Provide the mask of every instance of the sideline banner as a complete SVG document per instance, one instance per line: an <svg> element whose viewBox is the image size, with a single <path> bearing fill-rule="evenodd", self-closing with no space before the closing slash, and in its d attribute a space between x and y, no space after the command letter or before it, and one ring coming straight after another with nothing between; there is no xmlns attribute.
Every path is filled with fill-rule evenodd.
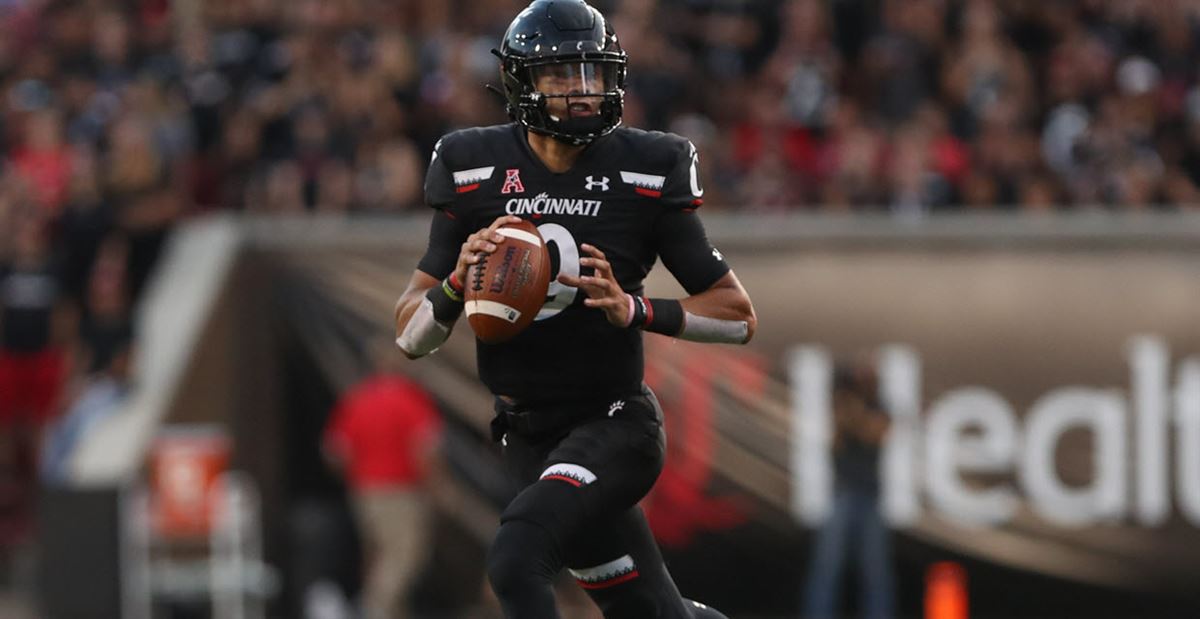
<svg viewBox="0 0 1200 619"><path fill-rule="evenodd" d="M720 364L741 368L740 388L749 402L731 403L718 419L716 460L735 451L740 462L757 452L765 470L786 471L785 510L802 523L818 522L828 504L831 470L826 436L796 429L830 414L821 397L834 358L865 353L878 354L883 395L895 419L882 467L886 508L891 522L925 541L1001 564L1100 584L1184 591L1200 563L1194 550L1200 542L1200 266L1197 253L1086 247L855 247L773 250L722 249L754 299L761 327L749 350L723 349ZM663 367L681 362L667 358L681 344L662 342L648 348ZM669 290L671 283L660 273L653 287ZM728 367L719 380L730 381Z"/></svg>

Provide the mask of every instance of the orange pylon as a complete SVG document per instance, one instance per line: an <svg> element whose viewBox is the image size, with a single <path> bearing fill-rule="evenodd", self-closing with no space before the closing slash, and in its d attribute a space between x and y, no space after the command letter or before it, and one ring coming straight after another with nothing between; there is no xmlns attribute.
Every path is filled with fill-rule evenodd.
<svg viewBox="0 0 1200 619"><path fill-rule="evenodd" d="M966 584L966 572L962 565L952 561L943 561L930 565L926 573L925 610L925 619L968 619L968 596Z"/></svg>

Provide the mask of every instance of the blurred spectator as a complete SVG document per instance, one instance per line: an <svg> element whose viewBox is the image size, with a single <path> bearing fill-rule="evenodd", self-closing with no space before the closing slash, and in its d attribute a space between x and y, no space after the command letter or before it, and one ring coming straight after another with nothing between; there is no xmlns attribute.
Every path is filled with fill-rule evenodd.
<svg viewBox="0 0 1200 619"><path fill-rule="evenodd" d="M38 423L47 419L51 413L63 373L65 361L62 350L69 329L64 322L69 310L62 302L59 267L50 251L49 232L42 217L34 212L17 216L15 235L11 255L0 261L0 418L10 423Z"/></svg>
<svg viewBox="0 0 1200 619"><path fill-rule="evenodd" d="M840 208L851 206L876 206L885 198L879 178L883 168L884 136L880 130L866 122L859 107L850 100L838 105L833 112L827 139L821 150L820 172L822 177L820 200L833 207Z"/></svg>
<svg viewBox="0 0 1200 619"><path fill-rule="evenodd" d="M831 619L846 614L839 608L844 569L848 561L857 567L859 616L872 619L884 619L896 616L895 581L889 531L880 510L879 456L890 424L887 414L880 409L877 379L873 363L842 364L835 369L832 398L835 481L832 510L827 520L816 533L803 598L804 618Z"/></svg>
<svg viewBox="0 0 1200 619"><path fill-rule="evenodd" d="M630 59L627 105L631 123L654 129L702 130L701 163L712 170L712 206L776 211L816 204L823 208L888 208L901 215L955 207L1150 207L1195 201L1200 180L1200 50L1193 25L1200 15L1188 1L1019 2L920 0L742 2L633 0L608 5ZM481 87L496 80L496 61L489 53L505 25L490 17L520 8L522 0L494 0L466 12L451 3L217 1L195 9L155 2L131 12L124 3L102 0L86 3L21 3L5 10L0 69L6 168L29 187L31 200L52 218L79 208L76 185L97 174L100 205L129 236L135 295L165 235L181 217L199 208L246 208L263 213L399 211L420 204L420 180L433 142L450 128L504 121L502 105Z"/></svg>
<svg viewBox="0 0 1200 619"><path fill-rule="evenodd" d="M58 221L57 244L62 251L64 292L74 303L82 303L86 295L86 287L94 261L104 239L109 236L114 226L111 204L105 198L101 189L98 175L96 155L91 149L82 148L76 150L66 194L66 201ZM122 261L120 268L126 267Z"/></svg>
<svg viewBox="0 0 1200 619"><path fill-rule="evenodd" d="M111 341L107 349L93 353L92 369L77 396L67 407L62 417L54 422L47 431L40 460L41 479L44 484L53 485L69 484L70 478L70 460L80 440L97 424L121 411L130 387L130 372L132 361L131 332L125 331Z"/></svg>
<svg viewBox="0 0 1200 619"><path fill-rule="evenodd" d="M57 215L63 204L71 172L72 157L63 140L60 116L50 106L29 113L23 124L24 133L21 137L21 144L11 153L11 163L16 173L24 180L31 191L33 200L48 217Z"/></svg>
<svg viewBox="0 0 1200 619"><path fill-rule="evenodd" d="M883 0L880 4L881 29L866 44L861 61L860 71L853 74L862 80L855 88L885 123L896 124L908 120L921 104L937 92L937 69L944 53L946 3L939 0Z"/></svg>
<svg viewBox="0 0 1200 619"><path fill-rule="evenodd" d="M434 401L420 385L398 374L403 357L389 338L372 345L374 372L344 393L336 405L325 431L325 450L331 461L344 471L353 496L366 550L368 564L363 604L367 619L409 617L409 590L431 553L432 516L430 490L431 470L440 447L441 419Z"/></svg>
<svg viewBox="0 0 1200 619"><path fill-rule="evenodd" d="M0 259L0 465L3 523L8 539L0 540L0 545L20 537L24 529L39 436L54 414L67 369L65 345L70 328L67 324L70 313L62 298L58 267L50 253L50 242L44 216L40 211L28 209L15 215L14 239L10 255Z"/></svg>
<svg viewBox="0 0 1200 619"><path fill-rule="evenodd" d="M82 354L78 355L79 364L82 370L89 374L103 371L108 361L125 342L132 330L129 303L129 290L125 267L129 247L120 236L111 236L104 240L97 252L88 281L80 318L79 341Z"/></svg>

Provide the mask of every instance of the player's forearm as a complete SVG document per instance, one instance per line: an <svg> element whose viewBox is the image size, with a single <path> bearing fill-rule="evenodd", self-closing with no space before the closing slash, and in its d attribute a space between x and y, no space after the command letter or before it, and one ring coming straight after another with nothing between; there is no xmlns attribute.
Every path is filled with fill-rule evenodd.
<svg viewBox="0 0 1200 619"><path fill-rule="evenodd" d="M646 299L642 298L633 299L631 322L640 325L646 330L696 342L742 344L748 343L756 331L757 321L750 299L731 271L709 289L681 300Z"/></svg>
<svg viewBox="0 0 1200 619"><path fill-rule="evenodd" d="M708 290L681 300L681 305L684 311L684 322L678 337L692 341L745 344L752 339L758 323L750 298L733 273L729 272Z"/></svg>
<svg viewBox="0 0 1200 619"><path fill-rule="evenodd" d="M394 321L397 337L403 332L412 319L428 289L413 289L409 288L397 301L395 308Z"/></svg>
<svg viewBox="0 0 1200 619"><path fill-rule="evenodd" d="M756 317L751 303L744 291L739 288L723 287L710 289L698 294L685 298L680 301L685 313L721 320L756 322Z"/></svg>
<svg viewBox="0 0 1200 619"><path fill-rule="evenodd" d="M725 293L708 295L707 292L702 299L699 295L685 299L681 303L683 310L683 323L677 336L681 339L709 343L721 343L744 344L751 340L755 332L757 321L753 310L746 301L731 294Z"/></svg>
<svg viewBox="0 0 1200 619"><path fill-rule="evenodd" d="M448 337L462 309L461 291L450 285L449 280L439 281L428 275L417 271L408 288L397 303L395 311L396 343L411 360L434 352Z"/></svg>

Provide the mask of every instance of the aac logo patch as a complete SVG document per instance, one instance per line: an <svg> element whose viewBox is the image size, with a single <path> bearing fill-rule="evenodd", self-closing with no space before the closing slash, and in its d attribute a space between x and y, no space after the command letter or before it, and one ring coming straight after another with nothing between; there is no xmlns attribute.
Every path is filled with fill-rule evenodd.
<svg viewBox="0 0 1200 619"><path fill-rule="evenodd" d="M522 182L520 178L520 169L507 169L504 183L501 192L502 194L517 193L523 193L525 190Z"/></svg>

